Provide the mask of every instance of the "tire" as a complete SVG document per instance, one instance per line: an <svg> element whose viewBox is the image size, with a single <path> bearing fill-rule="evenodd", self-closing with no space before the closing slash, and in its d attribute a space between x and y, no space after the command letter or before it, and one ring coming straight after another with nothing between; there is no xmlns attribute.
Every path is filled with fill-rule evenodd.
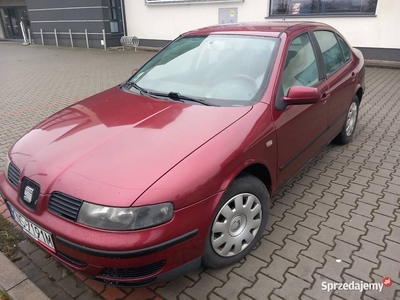
<svg viewBox="0 0 400 300"><path fill-rule="evenodd" d="M217 208L206 239L202 262L205 267L210 268L222 268L233 264L239 261L247 255L254 247L257 242L261 239L268 220L270 208L270 196L268 191L264 184L256 177L249 175L246 175L236 178L224 194Z"/></svg>
<svg viewBox="0 0 400 300"><path fill-rule="evenodd" d="M348 110L346 119L341 131L334 139L334 143L342 145L348 144L352 139L354 134L357 122L358 117L359 103L359 99L357 95L355 95L352 102L351 103Z"/></svg>

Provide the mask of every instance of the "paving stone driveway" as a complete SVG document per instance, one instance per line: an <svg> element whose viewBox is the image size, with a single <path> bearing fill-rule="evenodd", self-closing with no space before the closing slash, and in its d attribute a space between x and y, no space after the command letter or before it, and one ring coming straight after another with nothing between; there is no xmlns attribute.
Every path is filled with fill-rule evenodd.
<svg viewBox="0 0 400 300"><path fill-rule="evenodd" d="M169 283L138 289L117 288L103 285L79 275L74 275L27 240L20 243L17 264L51 299L244 299L400 299L400 211L399 207L400 183L400 70L369 68L367 72L366 85L368 90L362 102L358 127L353 142L343 147L329 145L274 197L270 220L262 241L253 252L237 265L221 270L208 270L203 268ZM0 168L4 166L4 156L14 141L37 122L64 107L88 95L101 91L122 81L153 54L148 52L108 52L100 50L57 48L47 48L38 46L22 47L16 44L0 43ZM382 277L391 276L392 284L381 291L322 291L322 282L382 282ZM0 199L0 213L9 218L4 205Z"/></svg>

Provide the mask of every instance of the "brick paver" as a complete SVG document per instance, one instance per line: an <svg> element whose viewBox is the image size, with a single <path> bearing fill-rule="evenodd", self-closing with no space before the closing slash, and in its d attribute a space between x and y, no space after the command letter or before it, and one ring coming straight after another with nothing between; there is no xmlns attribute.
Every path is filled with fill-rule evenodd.
<svg viewBox="0 0 400 300"><path fill-rule="evenodd" d="M368 68L366 76L367 91L362 101L358 125L353 142L345 146L327 146L290 182L272 200L271 217L262 241L249 256L236 265L220 270L209 270L202 268L172 282L134 289L106 286L82 276L78 276L49 257L27 240L19 244L19 251L15 264L52 299L278 299L400 299L400 187L400 70L373 68ZM27 130L44 118L84 97L114 86L129 76L132 70L138 67L155 53L148 52L130 52L42 47L38 46L22 47L16 44L0 43L0 169L4 166L4 156L11 145ZM391 287L383 287L382 293L374 291L322 291L322 282L381 282L384 276L390 276L394 282ZM0 199L0 212L5 218L11 219Z"/></svg>

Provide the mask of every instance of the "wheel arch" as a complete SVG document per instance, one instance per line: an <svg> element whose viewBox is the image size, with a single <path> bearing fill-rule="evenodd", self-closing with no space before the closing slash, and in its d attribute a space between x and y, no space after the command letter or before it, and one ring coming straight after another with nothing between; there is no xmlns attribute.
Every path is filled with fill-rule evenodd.
<svg viewBox="0 0 400 300"><path fill-rule="evenodd" d="M268 169L264 164L260 163L255 163L248 166L241 171L236 177L236 178L241 176L247 174L251 175L257 178L265 185L267 189L271 196L272 188L272 184L271 175Z"/></svg>
<svg viewBox="0 0 400 300"><path fill-rule="evenodd" d="M359 102L360 104L363 96L363 91L362 87L359 87L357 90L356 94L359 100Z"/></svg>

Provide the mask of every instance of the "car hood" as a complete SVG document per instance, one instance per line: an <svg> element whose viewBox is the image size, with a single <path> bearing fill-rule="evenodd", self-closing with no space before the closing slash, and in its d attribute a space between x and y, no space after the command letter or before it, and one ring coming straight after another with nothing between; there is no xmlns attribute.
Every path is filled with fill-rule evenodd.
<svg viewBox="0 0 400 300"><path fill-rule="evenodd" d="M22 177L27 176L41 185L41 194L48 194L54 191L59 191L87 201L104 205L129 206L147 189L156 181L187 156L251 110L251 106L243 107L216 107L190 104L150 98L125 92L116 87L77 103L57 113L39 124L16 143L10 153L12 161L22 170ZM161 202L169 199L160 199Z"/></svg>

